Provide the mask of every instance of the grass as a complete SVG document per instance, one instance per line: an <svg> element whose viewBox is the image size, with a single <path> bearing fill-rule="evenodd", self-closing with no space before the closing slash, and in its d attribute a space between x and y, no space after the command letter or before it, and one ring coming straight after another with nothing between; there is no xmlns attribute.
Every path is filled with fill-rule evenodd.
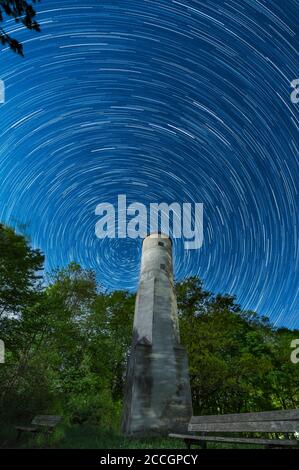
<svg viewBox="0 0 299 470"><path fill-rule="evenodd" d="M25 433L20 440L16 440L16 432L13 426L7 426L1 428L0 441L0 448L46 448L73 449L186 449L184 442L180 440L163 437L139 438L127 438L116 432L103 430L96 426L90 425L74 425L70 427L61 425L48 440L42 435L32 436ZM261 446L209 443L207 447L220 449L229 448L261 448Z"/></svg>
<svg viewBox="0 0 299 470"><path fill-rule="evenodd" d="M118 433L110 431L104 431L94 426L74 426L66 431L64 438L59 443L59 448L77 448L110 449L149 449L170 448L168 449L184 448L184 445L179 441L166 438L158 438L160 437L139 439L127 438Z"/></svg>

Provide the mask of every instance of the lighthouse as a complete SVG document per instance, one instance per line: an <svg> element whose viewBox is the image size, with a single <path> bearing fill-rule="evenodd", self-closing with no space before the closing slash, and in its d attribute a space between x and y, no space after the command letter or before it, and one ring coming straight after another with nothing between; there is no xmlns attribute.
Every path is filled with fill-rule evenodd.
<svg viewBox="0 0 299 470"><path fill-rule="evenodd" d="M176 297L174 286L172 254L172 242L170 238L162 233L154 233L143 239L140 280L136 299L131 353L128 362L122 422L122 432L127 435L165 434L169 432L179 432L186 431L187 424L192 414L192 407L187 354L180 342L180 338Z"/></svg>

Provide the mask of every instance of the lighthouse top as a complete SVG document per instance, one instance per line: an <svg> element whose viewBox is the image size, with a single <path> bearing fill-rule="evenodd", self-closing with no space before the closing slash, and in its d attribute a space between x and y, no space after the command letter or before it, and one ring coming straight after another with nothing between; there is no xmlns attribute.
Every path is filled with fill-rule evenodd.
<svg viewBox="0 0 299 470"><path fill-rule="evenodd" d="M143 240L143 242L148 239L166 239L170 241L172 245L172 240L170 236L165 233L159 231L157 232L153 232L146 236Z"/></svg>

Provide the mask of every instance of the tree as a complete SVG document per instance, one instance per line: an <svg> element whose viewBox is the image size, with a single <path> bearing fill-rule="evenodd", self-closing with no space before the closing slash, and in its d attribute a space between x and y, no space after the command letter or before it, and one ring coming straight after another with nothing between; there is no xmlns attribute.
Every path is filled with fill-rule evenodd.
<svg viewBox="0 0 299 470"><path fill-rule="evenodd" d="M29 1L21 0L0 0L0 21L2 22L9 18L13 18L16 23L22 23L27 29L32 30L39 32L40 30L40 26L35 19L36 13L33 7L39 0L33 0ZM0 26L0 41L2 45L8 45L10 49L22 56L24 56L23 49L23 45L9 34Z"/></svg>
<svg viewBox="0 0 299 470"><path fill-rule="evenodd" d="M44 295L41 283L41 270L43 269L44 257L40 251L32 248L24 236L17 233L12 229L0 223L0 336L8 349L7 360L9 365L6 369L2 368L0 400L1 404L6 396L10 394L16 384L21 383L19 379L24 377L24 372L27 368L33 344L38 342L36 322L40 324L39 329L43 327L42 317L40 313Z"/></svg>
<svg viewBox="0 0 299 470"><path fill-rule="evenodd" d="M106 292L99 286L94 272L74 263L53 273L40 285L40 271L44 259L39 250L34 250L23 236L0 224L0 304L7 314L0 315L0 337L5 343L5 363L0 366L0 402L1 418L11 424L27 421L37 414L62 414L66 422L80 425L86 423L100 425L102 429L118 429L127 362L132 336L135 294L123 291ZM216 295L204 289L203 282L195 276L176 284L181 338L188 352L190 377L194 414L234 413L299 407L299 367L290 360L291 342L299 336L299 331L274 328L267 318L250 311L243 311L232 295Z"/></svg>
<svg viewBox="0 0 299 470"><path fill-rule="evenodd" d="M43 254L38 250L32 248L24 236L15 233L13 229L0 224L0 318L6 312L17 314L21 312L26 307L35 303L40 289L39 281L42 279L40 272L43 268L44 258Z"/></svg>
<svg viewBox="0 0 299 470"><path fill-rule="evenodd" d="M298 332L275 330L267 319L249 311L242 311L232 295L214 295L204 290L202 282L196 278L191 278L176 285L180 320L181 339L188 352L190 377L193 403L195 414L208 414L244 412L286 408L294 408L298 406L299 378L298 368L290 360L290 344L292 339L298 337Z"/></svg>

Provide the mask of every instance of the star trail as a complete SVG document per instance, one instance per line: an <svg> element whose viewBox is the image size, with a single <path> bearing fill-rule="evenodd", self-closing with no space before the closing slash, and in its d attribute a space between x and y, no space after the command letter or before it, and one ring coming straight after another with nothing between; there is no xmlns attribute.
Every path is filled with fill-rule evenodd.
<svg viewBox="0 0 299 470"><path fill-rule="evenodd" d="M5 82L6 102L0 105L1 138L0 163L0 220L14 226L24 226L33 243L46 253L46 271L74 260L96 271L100 282L106 289L137 289L142 240L122 239L98 239L95 235L96 205L102 202L116 203L118 194L126 194L128 203L136 201L148 205L152 202L202 202L204 206L204 241L201 250L184 250L183 240L174 240L174 267L176 279L181 280L191 275L199 275L209 290L236 295L241 306L268 316L275 325L299 328L298 281L298 179L299 105L291 102L291 82L299 77L299 2L294 0L210 0L206 1L142 0L44 0L36 7L42 33L29 32L9 20L5 28L24 43L24 60L5 48L0 54L0 78Z"/></svg>

